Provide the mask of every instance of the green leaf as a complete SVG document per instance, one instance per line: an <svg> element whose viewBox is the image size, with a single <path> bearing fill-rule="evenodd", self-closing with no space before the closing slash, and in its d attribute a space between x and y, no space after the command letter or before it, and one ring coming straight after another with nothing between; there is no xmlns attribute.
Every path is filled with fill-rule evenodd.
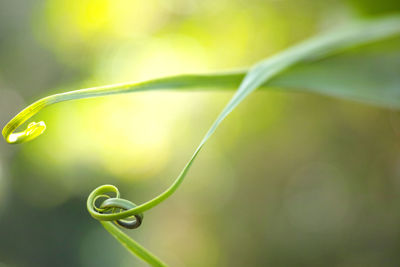
<svg viewBox="0 0 400 267"><path fill-rule="evenodd" d="M390 17L376 21L366 22L332 33L311 39L267 59L262 61L249 70L234 96L222 112L220 116L211 128L211 132L245 97L258 88L269 81L270 79L289 68L297 64L311 60L317 60L339 53L345 49L386 38L400 34L400 19L397 15L396 17ZM322 80L316 75L311 75L309 70L306 77L310 80ZM318 87L314 86L314 91L326 94L325 87ZM301 81L306 79L300 75L302 68L298 68L297 78ZM325 71L334 73L332 67L328 67ZM350 81L345 85L348 89L354 82ZM336 93L343 97L347 97L347 93ZM308 83L303 87L300 83L297 87L307 88ZM340 92L344 92L342 88Z"/></svg>
<svg viewBox="0 0 400 267"><path fill-rule="evenodd" d="M398 49L391 49L387 47L383 51L381 46L382 42L364 47L369 49L359 49L355 51L347 51L338 55L333 56L314 61L297 64L273 78L268 83L273 86L292 89L300 91L312 92L345 99L358 101L389 108L400 108L400 38L394 40L390 40L385 43L396 47Z"/></svg>

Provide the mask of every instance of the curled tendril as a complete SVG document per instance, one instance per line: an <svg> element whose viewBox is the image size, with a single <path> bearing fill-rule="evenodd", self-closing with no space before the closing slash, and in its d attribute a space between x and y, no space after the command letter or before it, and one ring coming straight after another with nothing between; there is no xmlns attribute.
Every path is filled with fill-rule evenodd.
<svg viewBox="0 0 400 267"><path fill-rule="evenodd" d="M2 131L2 135L7 142L11 144L16 144L26 142L34 139L42 134L47 129L44 121L29 123L27 127L24 131L16 132L16 129L44 108L55 103L77 99L89 98L115 94L119 94L149 90L174 89L203 88L202 89L217 87L231 89L236 87L244 77L245 72L236 71L229 73L224 73L205 75L183 75L161 78L138 83L128 83L111 85L77 90L59 94L55 94L41 99L35 102L24 109L5 125Z"/></svg>
<svg viewBox="0 0 400 267"><path fill-rule="evenodd" d="M45 131L46 127L45 123L43 121L37 122L39 123L33 122L29 123L26 129L26 130L8 135L7 140L10 143L20 143L29 141L35 138L40 135Z"/></svg>
<svg viewBox="0 0 400 267"><path fill-rule="evenodd" d="M119 191L115 186L111 185L103 185L92 191L87 200L87 208L90 214L95 218L101 221L108 221L108 217L116 223L121 226L128 229L133 229L138 228L141 224L143 220L143 215L144 214L140 213L129 215L124 214L120 211L128 211L138 206L127 199L121 199ZM114 197L110 196L110 193L115 195Z"/></svg>
<svg viewBox="0 0 400 267"><path fill-rule="evenodd" d="M47 101L48 97L40 100L29 106L23 110L16 116L3 128L2 133L6 141L11 144L16 144L30 141L41 135L46 129L46 125L45 125L44 121L36 122L32 122L28 124L27 128L23 131L18 132L14 132L17 128L34 115L38 112L49 103Z"/></svg>
<svg viewBox="0 0 400 267"><path fill-rule="evenodd" d="M91 216L100 221L104 228L112 235L132 253L152 266L163 267L167 267L167 264L166 264L150 252L117 228L111 221L113 221L120 226L129 229L134 229L139 227L143 220L143 214L137 211L138 207L135 204L128 200L120 198L119 190L114 185L102 185L92 191L87 200L87 208Z"/></svg>

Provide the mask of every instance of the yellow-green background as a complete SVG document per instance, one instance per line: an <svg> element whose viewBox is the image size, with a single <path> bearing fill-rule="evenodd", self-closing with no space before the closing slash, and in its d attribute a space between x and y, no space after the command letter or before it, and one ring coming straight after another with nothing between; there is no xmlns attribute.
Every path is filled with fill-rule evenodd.
<svg viewBox="0 0 400 267"><path fill-rule="evenodd" d="M230 115L201 153L182 186L173 197L145 214L144 224L138 230L129 232L133 237L173 266L400 266L400 114L394 111L308 94L279 91L255 92ZM143 1L133 0L0 0L0 122L2 126L27 104L51 93L119 82L138 81L172 74L206 72L246 67L316 33L344 24L356 17L392 13L399 9L400 1L224 0L149 0ZM138 203L145 202L165 189L174 179L233 92L148 92L63 103L50 107L36 117L46 121L49 130L38 139L24 145L9 145L0 140L0 267L49 266L145 266L121 247L86 211L85 200L92 189L106 183L117 185L124 197Z"/></svg>

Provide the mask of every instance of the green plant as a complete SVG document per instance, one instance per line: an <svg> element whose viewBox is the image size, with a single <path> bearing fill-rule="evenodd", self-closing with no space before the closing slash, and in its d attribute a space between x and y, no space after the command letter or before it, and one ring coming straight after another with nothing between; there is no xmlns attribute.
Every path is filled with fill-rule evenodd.
<svg viewBox="0 0 400 267"><path fill-rule="evenodd" d="M259 87L265 90L273 86L313 92L349 99L362 101L388 107L400 108L400 54L397 39L392 39L400 34L400 16L393 16L371 21L361 22L342 30L314 38L284 51L257 64L249 70L205 75L184 75L162 78L140 83L120 84L72 91L43 98L24 109L5 126L2 133L7 142L14 144L29 141L42 134L46 128L44 121L37 123L33 122L28 125L25 131L13 133L17 128L46 106L63 101L132 92L165 89L193 90L197 88L204 89L217 87L228 90L240 87L212 125L181 172L169 188L148 202L138 205L121 198L118 189L111 185L100 186L89 195L87 202L87 208L92 217L96 218L113 236L131 252L152 266L167 266L164 263L121 231L113 222L123 227L132 229L140 226L144 212L158 205L172 195L183 181L196 157L206 142L212 135L223 120L252 92ZM383 40L395 42L394 49L360 49L355 52L351 49Z"/></svg>

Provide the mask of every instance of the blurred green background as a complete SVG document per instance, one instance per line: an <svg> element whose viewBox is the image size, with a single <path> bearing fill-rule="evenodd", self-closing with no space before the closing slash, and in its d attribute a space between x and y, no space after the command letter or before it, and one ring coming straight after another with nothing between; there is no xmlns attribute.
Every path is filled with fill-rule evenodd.
<svg viewBox="0 0 400 267"><path fill-rule="evenodd" d="M199 156L182 187L167 201L146 213L143 225L129 234L173 266L400 266L400 113L357 103L308 94L281 91L255 92L226 120ZM399 11L400 1L234 0L149 0L145 1L131 0L1 0L0 5L0 125L4 126L17 112L38 98L52 93L100 85L141 80L173 74L222 70L246 67L303 39L361 16L371 16ZM143 203L164 190L175 178L216 116L234 92L203 92L180 93L171 91L139 93L62 103L43 110L36 119L45 119L48 127L46 134L32 142L17 146L0 141L0 267L50 266L147 266L127 253L86 211L85 200L93 188L106 183L118 185L124 198Z"/></svg>

